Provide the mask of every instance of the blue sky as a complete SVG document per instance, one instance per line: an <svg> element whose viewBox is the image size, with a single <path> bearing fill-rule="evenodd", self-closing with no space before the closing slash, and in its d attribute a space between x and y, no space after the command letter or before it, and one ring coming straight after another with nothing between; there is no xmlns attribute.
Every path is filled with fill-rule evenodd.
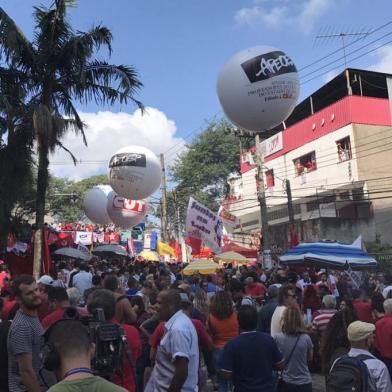
<svg viewBox="0 0 392 392"><path fill-rule="evenodd" d="M148 115L143 117L131 106L104 108L92 104L80 108L86 121L89 125L88 136L90 149L83 148L80 139L69 134L64 143L84 162L75 169L63 153L56 153L52 160L55 164L50 167L56 175L78 178L105 172L106 160L119 148L128 144L141 144L151 148L155 153L166 152L169 163L183 147L210 118L223 116L216 94L216 80L221 67L237 51L256 45L266 45L278 47L291 56L299 69L342 46L339 40L322 40L315 42L315 36L321 32L331 33L372 30L392 19L392 0L249 0L87 0L79 0L76 7L70 13L72 24L76 29L85 30L95 24L102 23L112 30L114 37L112 62L134 65L137 69L144 86L139 97L148 108ZM49 0L2 0L1 6L12 16L27 36L31 37L33 28L32 5L51 4ZM338 55L300 72L302 99L318 88L337 71L328 72L333 66L318 70L328 62L342 56ZM387 72L392 72L392 43L353 62L348 59L349 66L378 69ZM385 34L392 32L392 24L353 46L346 51L354 50ZM353 55L354 57L392 39L392 34ZM315 80L307 81L316 75Z"/></svg>

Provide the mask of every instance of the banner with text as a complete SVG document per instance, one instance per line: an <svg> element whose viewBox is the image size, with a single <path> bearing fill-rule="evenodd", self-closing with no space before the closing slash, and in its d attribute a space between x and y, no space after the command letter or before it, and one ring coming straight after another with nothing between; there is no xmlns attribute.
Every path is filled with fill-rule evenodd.
<svg viewBox="0 0 392 392"><path fill-rule="evenodd" d="M239 224L239 220L235 215L231 214L227 208L223 206L220 206L218 213L219 218L223 221L224 225L232 229L233 229Z"/></svg>
<svg viewBox="0 0 392 392"><path fill-rule="evenodd" d="M223 223L221 218L215 213L191 197L189 203L187 213L185 230L187 236L201 240L216 253L220 252L221 241L223 234Z"/></svg>

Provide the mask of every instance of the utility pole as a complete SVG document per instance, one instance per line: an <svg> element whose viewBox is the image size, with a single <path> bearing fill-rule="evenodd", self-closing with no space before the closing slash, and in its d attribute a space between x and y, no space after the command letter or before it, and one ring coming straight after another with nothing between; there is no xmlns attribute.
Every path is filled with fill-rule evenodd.
<svg viewBox="0 0 392 392"><path fill-rule="evenodd" d="M287 202L288 210L289 222L292 230L294 227L295 222L294 213L292 199L291 186L290 182L287 178L285 181L287 197Z"/></svg>
<svg viewBox="0 0 392 392"><path fill-rule="evenodd" d="M166 175L165 171L164 154L161 153L160 156L161 168L162 172L161 181L161 210L162 208L161 217L161 237L164 243L165 242L167 241L167 205L166 184Z"/></svg>
<svg viewBox="0 0 392 392"><path fill-rule="evenodd" d="M255 139L256 156L257 172L258 194L258 199L260 207L261 219L262 230L263 230L262 240L260 243L260 255L262 251L263 259L263 267L268 269L272 268L272 260L270 246L270 241L268 220L266 200L265 195L265 190L263 169L264 159L261 147L260 139L259 134L256 134Z"/></svg>
<svg viewBox="0 0 392 392"><path fill-rule="evenodd" d="M177 229L177 238L179 243L183 242L182 241L182 234L180 218L180 210L179 205L177 192L175 191L173 191L173 195L174 203L176 211Z"/></svg>

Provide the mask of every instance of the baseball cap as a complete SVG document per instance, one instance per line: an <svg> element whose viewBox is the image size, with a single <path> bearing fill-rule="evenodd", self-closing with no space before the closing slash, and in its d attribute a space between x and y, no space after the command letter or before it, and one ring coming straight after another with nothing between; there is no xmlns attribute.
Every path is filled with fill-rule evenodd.
<svg viewBox="0 0 392 392"><path fill-rule="evenodd" d="M52 286L54 282L51 276L47 275L43 275L38 279L37 283L40 283L45 285Z"/></svg>

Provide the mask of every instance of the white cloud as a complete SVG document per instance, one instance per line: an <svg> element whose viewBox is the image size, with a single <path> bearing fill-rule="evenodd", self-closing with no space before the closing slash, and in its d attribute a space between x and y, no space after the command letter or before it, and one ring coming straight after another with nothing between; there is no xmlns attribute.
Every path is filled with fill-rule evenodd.
<svg viewBox="0 0 392 392"><path fill-rule="evenodd" d="M369 69L375 71L386 73L392 73L392 45L388 45L379 49L376 53L376 54L379 58L378 62L370 66Z"/></svg>
<svg viewBox="0 0 392 392"><path fill-rule="evenodd" d="M243 8L237 11L235 15L235 20L238 24L243 25L247 25L251 27L258 27L262 26L268 28L279 29L283 23L284 24L287 19L288 7L284 6L277 6L267 11L264 7L258 6L247 8Z"/></svg>
<svg viewBox="0 0 392 392"><path fill-rule="evenodd" d="M131 114L122 112L116 113L107 111L92 113L81 112L80 116L87 125L86 133L88 146L84 146L81 137L68 132L62 143L82 162L75 167L67 153L58 149L51 158L50 170L55 176L66 177L77 180L98 174L105 174L109 159L115 151L125 146L133 144L147 147L157 154L162 153L173 147L168 153L166 162L168 166L173 160L178 152L184 148L186 142L176 135L176 126L174 121L168 119L164 113L154 108L147 108L144 115L138 110Z"/></svg>
<svg viewBox="0 0 392 392"><path fill-rule="evenodd" d="M253 0L253 6L240 9L235 14L234 18L237 24L257 28L264 27L276 29L282 29L288 27L295 28L299 28L305 33L311 32L313 28L320 18L330 9L335 5L335 0L299 0L295 2L290 2L290 8L288 0L277 0L273 1L263 0Z"/></svg>
<svg viewBox="0 0 392 392"><path fill-rule="evenodd" d="M327 13L328 10L334 6L334 0L309 0L304 2L302 11L300 13L297 17L301 27L304 32L309 33L313 28L316 23L320 17Z"/></svg>

